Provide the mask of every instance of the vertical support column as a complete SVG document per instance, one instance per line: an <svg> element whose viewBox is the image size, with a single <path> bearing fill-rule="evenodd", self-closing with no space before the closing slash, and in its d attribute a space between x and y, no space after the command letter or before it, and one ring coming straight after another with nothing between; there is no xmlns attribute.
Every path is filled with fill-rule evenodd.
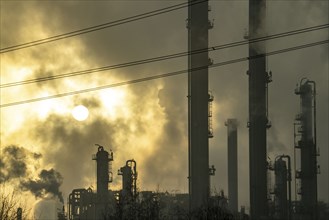
<svg viewBox="0 0 329 220"><path fill-rule="evenodd" d="M22 220L22 208L18 207L20 208L18 208L16 213L17 217L16 219L18 220Z"/></svg>
<svg viewBox="0 0 329 220"><path fill-rule="evenodd" d="M118 175L122 175L122 190L121 195L123 198L123 200L129 200L133 199L134 200L136 199L137 191L137 164L135 160L131 159L131 160L126 161L126 165L118 170Z"/></svg>
<svg viewBox="0 0 329 220"><path fill-rule="evenodd" d="M227 141L228 147L228 194L229 202L228 206L230 210L234 213L238 213L238 183L237 166L238 162L237 161L237 120L235 119L228 119L226 123L225 124L227 127L227 133L228 137Z"/></svg>
<svg viewBox="0 0 329 220"><path fill-rule="evenodd" d="M208 67L209 63L208 52L195 54L191 54L192 51L200 50L208 48L208 30L209 26L208 13L208 2L196 3L201 1L189 0L188 17L187 23L188 33L188 48L189 52L188 63L189 72L188 75L188 128L189 144L189 185L190 207L191 212L207 207L209 194L209 162L208 119Z"/></svg>
<svg viewBox="0 0 329 220"><path fill-rule="evenodd" d="M104 150L103 146L98 145L97 144L98 148L97 154L93 156L93 160L96 160L97 166L97 194L96 215L96 219L103 219L107 218L107 215L109 199L108 186L111 181L112 177L112 173L110 170L110 164L109 166L110 161L113 161L113 153L109 154L108 152Z"/></svg>
<svg viewBox="0 0 329 220"><path fill-rule="evenodd" d="M249 43L249 87L249 120L248 124L249 130L249 152L250 186L250 211L251 219L260 219L267 218L268 214L267 187L267 147L266 132L268 120L267 117L267 92L268 74L266 73L265 42L258 42L254 43ZM249 39L252 39L266 36L265 27L266 0L249 0Z"/></svg>
<svg viewBox="0 0 329 220"><path fill-rule="evenodd" d="M289 206L287 196L288 195L287 190L287 186L288 176L286 162L282 159L281 155L279 158L275 160L274 168L275 176L275 188L274 192L275 196L275 219L281 220L288 219L289 219L288 212Z"/></svg>
<svg viewBox="0 0 329 220"><path fill-rule="evenodd" d="M303 220L305 219L313 220L317 219L317 158L316 141L315 104L315 82L307 80L303 82L304 78L301 82L300 87L296 89L295 94L300 95L301 103L301 112L296 119L296 120L300 121L300 127L297 129L301 137L296 147L300 149L301 172L296 171L296 178L300 178L301 188L299 189L299 193L301 196L300 208L302 217Z"/></svg>

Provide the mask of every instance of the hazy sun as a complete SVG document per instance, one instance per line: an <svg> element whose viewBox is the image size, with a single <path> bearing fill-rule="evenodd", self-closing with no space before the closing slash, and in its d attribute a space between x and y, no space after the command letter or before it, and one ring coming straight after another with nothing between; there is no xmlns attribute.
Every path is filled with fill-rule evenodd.
<svg viewBox="0 0 329 220"><path fill-rule="evenodd" d="M89 111L88 110L85 106L81 105L77 105L79 106L74 107L72 111L72 115L75 119L79 121L83 121L87 119L89 115Z"/></svg>

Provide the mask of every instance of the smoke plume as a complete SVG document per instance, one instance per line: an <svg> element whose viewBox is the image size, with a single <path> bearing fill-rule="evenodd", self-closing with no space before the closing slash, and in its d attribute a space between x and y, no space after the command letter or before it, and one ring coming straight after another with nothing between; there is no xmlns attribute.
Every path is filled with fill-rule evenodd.
<svg viewBox="0 0 329 220"><path fill-rule="evenodd" d="M65 180L61 188L66 196L73 188L88 187L94 183L95 171L91 155L96 152L95 143L103 145L106 150L112 149L114 153L113 171L123 166L126 160L134 158L138 162L139 179L142 189L153 189L156 184L169 188L183 189L182 185L187 182L187 98L187 75L181 78L177 76L159 80L119 87L129 95L118 98L126 104L110 104L119 96L107 90L82 94L2 109L2 139L8 145L22 139L31 146L38 145L43 156L41 161L59 171ZM183 9L156 17L130 23L99 31L1 55L1 78L5 83L54 75L127 62L187 51L187 31L185 24L187 10ZM144 4L139 1L48 1L37 2L27 1L2 1L0 6L2 26L5 31L1 36L2 48L100 24L174 4L170 1L148 1ZM317 105L319 122L328 121L328 45L299 50L267 57L268 70L273 72L273 81L269 86L269 116L274 126L268 130L269 153L273 155L284 154L293 155L293 117L299 110L299 98L292 93L296 83L304 76L317 82ZM248 129L246 125L248 118L248 77L245 73L248 68L247 61L209 69L209 87L215 96L213 107L214 138L210 140L210 163L216 166L216 176L212 178L212 185L227 190L227 131L223 123L229 118L235 117L242 123L239 127L239 205L249 205L249 174ZM22 100L90 88L127 80L137 79L148 75L155 75L187 68L187 58L178 59L66 78L41 83L3 89L2 103ZM266 32L270 35L317 25L328 23L328 1L267 1ZM248 1L210 1L212 9L209 13L209 19L215 19L215 27L209 31L210 47L243 40L244 29L248 28ZM31 175L29 163L21 157L8 152L0 157L0 181L17 180L19 176L29 176L25 180L41 181L40 176L37 180ZM323 168L319 177L319 198L328 201L328 159L327 123L318 123L318 143L321 150L319 164ZM326 29L265 42L269 52L329 38ZM210 58L217 63L248 56L248 45L210 52ZM90 115L86 121L78 123L72 119L69 112L77 104L83 104L89 109ZM239 15L237 19L230 19L233 13ZM113 186L119 182L115 174Z"/></svg>
<svg viewBox="0 0 329 220"><path fill-rule="evenodd" d="M62 194L59 189L63 181L63 178L61 174L53 169L46 170L44 169L40 171L38 175L38 179L33 179L34 174L38 169L38 162L43 156L39 153L30 151L25 148L14 145L11 145L4 148L1 155L0 162L0 183L10 182L17 181L13 184L18 184L19 188L24 191L28 191L32 192L35 196L40 198L44 197L48 192L58 197L61 202L63 202Z"/></svg>
<svg viewBox="0 0 329 220"><path fill-rule="evenodd" d="M37 180L30 179L26 181L22 181L21 184L21 189L26 191L30 191L31 192L37 197L43 198L47 193L50 193L58 197L59 201L63 203L63 198L62 194L59 189L63 181L63 178L60 173L52 169L47 170L43 169L39 174Z"/></svg>
<svg viewBox="0 0 329 220"><path fill-rule="evenodd" d="M10 179L23 178L31 174L31 170L28 169L27 165L30 160L37 160L41 158L41 154L33 152L30 151L22 147L19 147L14 145L10 145L10 146L5 147L2 152L0 160L0 183L6 182L12 180Z"/></svg>

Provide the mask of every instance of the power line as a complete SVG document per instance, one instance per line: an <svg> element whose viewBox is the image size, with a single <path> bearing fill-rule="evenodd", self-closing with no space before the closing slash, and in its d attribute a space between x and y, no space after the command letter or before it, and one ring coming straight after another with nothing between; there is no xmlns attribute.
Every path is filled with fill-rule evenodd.
<svg viewBox="0 0 329 220"><path fill-rule="evenodd" d="M182 57L191 54L195 54L214 51L234 47L245 45L250 43L254 43L262 41L270 40L280 38L294 35L308 32L313 31L324 29L329 27L329 23L310 27L276 34L257 38L225 44L202 49L189 52L183 52L167 55L160 56L151 58L134 61L129 62L125 63L112 65L90 69L63 74L52 76L43 77L21 81L3 84L0 85L0 88L4 88L40 82L75 76L87 74L109 70L127 67L155 62L171 59Z"/></svg>
<svg viewBox="0 0 329 220"><path fill-rule="evenodd" d="M0 108L2 108L19 105L51 99L74 95L100 90L116 87L127 85L140 83L143 82L162 78L179 75L191 71L196 71L208 68L213 68L217 67L231 64L246 61L252 59L254 59L265 56L270 56L291 51L297 50L329 43L329 40L322 40L324 41L319 41L307 44L297 46L283 49L274 51L259 55L250 57L244 57L214 64L207 66L203 66L196 68L183 70L161 74L155 76L151 76L132 80L116 83L106 85L92 88L75 91L37 98L20 101L8 103L0 105Z"/></svg>
<svg viewBox="0 0 329 220"><path fill-rule="evenodd" d="M3 48L0 49L0 53L5 53L26 48L59 40L71 37L88 33L120 25L147 18L166 13L181 9L189 6L198 4L209 1L207 0L194 0L191 2L186 2L167 7L160 9L155 10L140 14L125 18L109 22L103 24L97 25L66 33L53 36L29 42Z"/></svg>

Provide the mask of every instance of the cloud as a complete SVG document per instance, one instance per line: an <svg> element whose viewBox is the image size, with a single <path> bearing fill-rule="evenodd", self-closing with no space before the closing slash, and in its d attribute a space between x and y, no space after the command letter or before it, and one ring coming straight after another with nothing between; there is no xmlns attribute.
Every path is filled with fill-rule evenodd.
<svg viewBox="0 0 329 220"><path fill-rule="evenodd" d="M40 153L30 151L26 148L13 145L11 145L2 149L2 152L0 160L0 184L5 184L9 183L15 185L20 189L24 191L28 191L32 192L35 196L40 198L44 196L48 193L51 193L59 198L61 202L63 202L63 198L59 188L63 181L61 174L53 169L46 170L42 169L38 175L38 179L34 181L34 176L37 171L38 167L37 165L42 156Z"/></svg>
<svg viewBox="0 0 329 220"><path fill-rule="evenodd" d="M165 122L160 129L161 131L161 135L154 143L154 150L152 154L147 157L143 163L143 171L147 176L146 182L152 187L151 189L155 190L159 183L160 188L164 188L167 190L187 190L187 141L187 109L184 103L187 103L186 92L186 86L179 87L172 83L174 79L169 79L164 82L163 88L159 91L158 96L159 104L163 109L165 120ZM183 84L186 79L185 77L180 77L174 80L178 83Z"/></svg>
<svg viewBox="0 0 329 220"><path fill-rule="evenodd" d="M41 155L41 154L27 150L26 148L20 147L14 145L10 145L2 149L2 151L0 161L0 183L4 183L5 182L13 180L11 179L24 178L31 175L33 171L28 167L29 163L36 160L40 159Z"/></svg>
<svg viewBox="0 0 329 220"><path fill-rule="evenodd" d="M280 136L275 125L271 125L273 126L269 129L268 130L267 134L268 138L268 147L267 145L268 154L272 154L274 152L283 152L287 150L285 144L281 141L280 140Z"/></svg>

